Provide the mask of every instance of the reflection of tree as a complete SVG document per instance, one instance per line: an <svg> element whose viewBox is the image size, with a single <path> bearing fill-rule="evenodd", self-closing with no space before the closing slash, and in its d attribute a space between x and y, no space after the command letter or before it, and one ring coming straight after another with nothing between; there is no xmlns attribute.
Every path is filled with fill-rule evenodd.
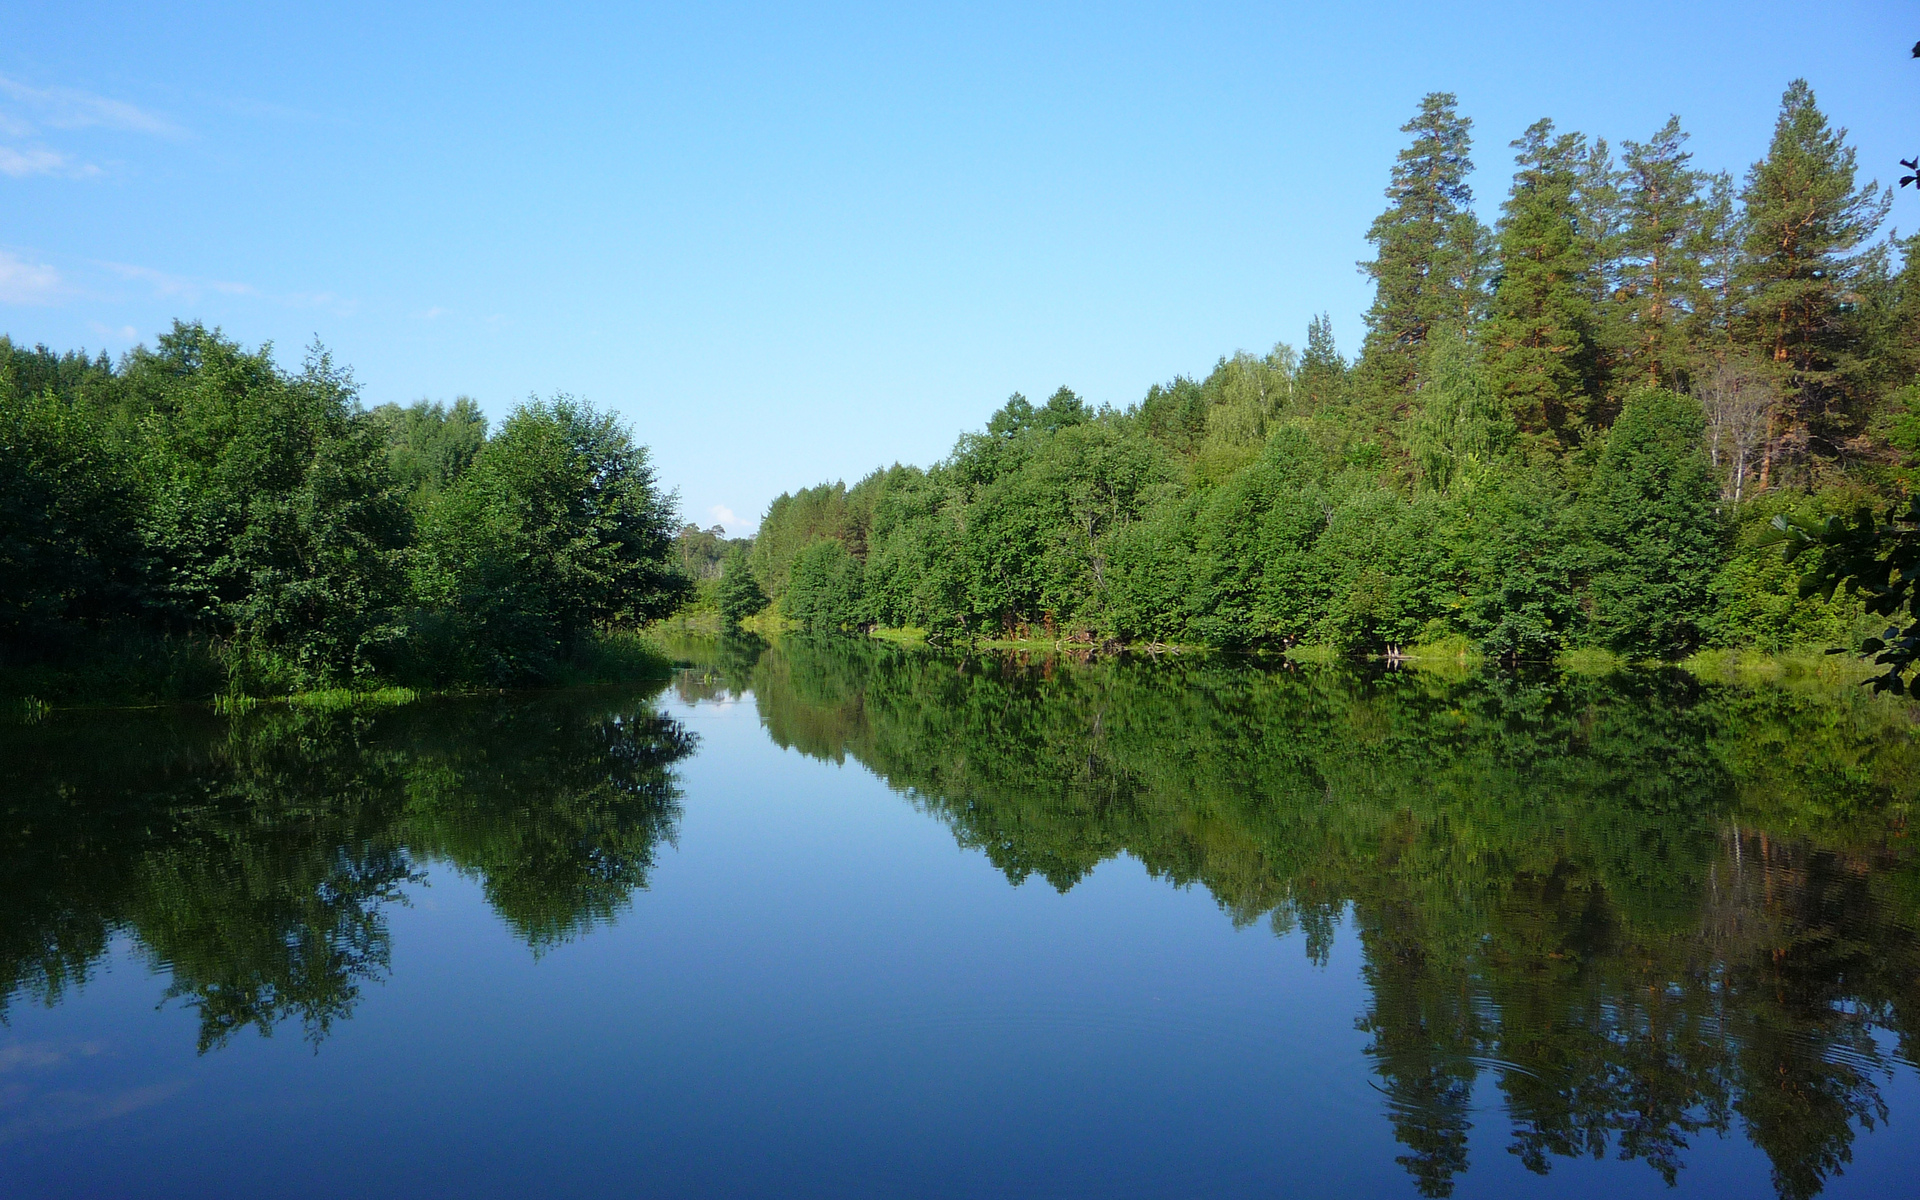
<svg viewBox="0 0 1920 1200"><path fill-rule="evenodd" d="M670 766L692 749L691 736L638 697L589 692L495 701L420 705L370 716L267 710L225 723L197 717L117 714L109 723L77 718L5 733L0 782L8 819L0 843L0 996L30 994L50 1002L84 979L115 931L127 931L173 978L169 993L199 1013L203 1052L250 1024L264 1034L294 1018L315 1042L351 1010L363 983L384 975L389 951L384 910L427 857L444 857L478 878L501 916L537 950L612 917L645 882L658 842L671 839L679 811Z"/></svg>
<svg viewBox="0 0 1920 1200"><path fill-rule="evenodd" d="M665 648L677 661L690 665L675 676L674 686L677 694L687 702L739 697L749 690L753 670L767 646L766 642L751 633L736 630L715 639L668 639Z"/></svg>
<svg viewBox="0 0 1920 1200"><path fill-rule="evenodd" d="M1035 873L1068 889L1103 859L1124 851L1175 883L1203 883L1234 919L1306 929L1310 954L1323 958L1336 915L1348 911L1363 946L1371 1002L1360 1020L1407 1168L1425 1195L1447 1195L1466 1166L1472 1095L1483 1071L1492 1073L1512 1131L1509 1150L1536 1173L1573 1155L1637 1158L1674 1181L1693 1138L1739 1126L1772 1160L1781 1196L1811 1196L1848 1161L1853 1133L1885 1118L1876 1080L1892 1067L1872 1035L1882 1029L1914 1043L1920 867L1900 833L1920 780L1920 747L1902 712L1862 696L1712 687L1675 673L1597 680L1494 677L1452 683L1402 674L1364 681L1334 672L1248 672L1215 662L1139 665L1010 659L968 662L898 653L866 642L790 639L756 666L752 685L773 739L819 757L863 761L1018 882Z"/></svg>

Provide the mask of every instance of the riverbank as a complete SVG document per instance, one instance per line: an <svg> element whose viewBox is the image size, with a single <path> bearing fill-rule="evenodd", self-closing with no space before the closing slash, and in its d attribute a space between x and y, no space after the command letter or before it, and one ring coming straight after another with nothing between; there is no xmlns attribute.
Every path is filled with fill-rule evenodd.
<svg viewBox="0 0 1920 1200"><path fill-rule="evenodd" d="M485 694L517 689L476 685L432 686L419 680L376 678L335 686L285 688L249 686L244 653L204 639L123 629L100 631L31 662L0 665L0 714L31 721L54 710L152 707L168 705L209 705L221 712L238 712L264 704L283 704L319 710L403 704L428 696ZM673 671L673 661L649 632L638 630L597 631L565 659L556 660L524 686L538 688L666 681Z"/></svg>

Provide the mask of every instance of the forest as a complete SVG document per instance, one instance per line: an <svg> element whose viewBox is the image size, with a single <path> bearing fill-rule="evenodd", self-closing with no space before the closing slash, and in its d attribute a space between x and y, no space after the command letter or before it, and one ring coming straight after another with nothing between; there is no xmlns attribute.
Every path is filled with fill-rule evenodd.
<svg viewBox="0 0 1920 1200"><path fill-rule="evenodd" d="M658 485L648 454L617 419L564 396L519 405L492 431L475 403L362 406L352 379L316 347L297 374L278 367L268 346L250 352L201 324L182 323L119 361L0 342L0 655L15 688L44 699L258 695L393 683L432 688L513 685L660 672L658 653L615 634L674 612L694 586L676 560L677 500Z"/></svg>
<svg viewBox="0 0 1920 1200"><path fill-rule="evenodd" d="M1351 361L1335 346L1328 317L1312 321L1303 346L1223 357L1204 379L1177 377L1126 408L1093 407L1065 386L1037 405L1018 394L932 467L900 466L783 495L770 505L748 558L754 586L810 631L908 627L942 638L1329 649L1388 655L1447 645L1505 660L1543 660L1573 649L1673 660L1704 647L1860 647L1872 630L1857 596L1801 595L1818 555L1790 562L1768 540L1775 517L1815 518L1884 507L1908 494L1920 448L1920 273L1913 240L1886 230L1891 192L1863 178L1854 151L1802 80L1786 88L1769 149L1740 179L1695 164L1679 119L1618 146L1539 121L1512 144L1516 172L1491 227L1473 209L1471 124L1451 94L1427 95L1409 124L1362 267L1376 285L1364 343Z"/></svg>

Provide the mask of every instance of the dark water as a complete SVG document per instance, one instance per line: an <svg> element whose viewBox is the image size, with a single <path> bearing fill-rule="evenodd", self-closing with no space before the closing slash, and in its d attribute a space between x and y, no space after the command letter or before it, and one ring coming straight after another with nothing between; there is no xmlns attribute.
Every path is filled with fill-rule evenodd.
<svg viewBox="0 0 1920 1200"><path fill-rule="evenodd" d="M964 662L852 642L687 647L696 664L662 694L597 690L353 712L64 714L0 731L0 1193L22 1196L631 1196L1920 1195L1920 862L1909 834L1920 748L1908 711L1848 692L1706 686L1675 673L1599 680L1264 671L1216 663Z"/></svg>

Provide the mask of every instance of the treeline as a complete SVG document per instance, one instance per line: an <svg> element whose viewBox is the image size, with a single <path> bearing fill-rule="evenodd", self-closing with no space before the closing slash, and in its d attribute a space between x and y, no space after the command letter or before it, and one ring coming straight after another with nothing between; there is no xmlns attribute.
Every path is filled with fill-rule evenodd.
<svg viewBox="0 0 1920 1200"><path fill-rule="evenodd" d="M1359 939L1367 1001L1356 1019L1407 1169L1424 1196L1447 1196L1467 1169L1475 1127L1541 1175L1564 1157L1638 1158L1672 1185L1703 1133L1740 1134L1769 1157L1778 1196L1809 1198L1847 1166L1858 1130L1885 1118L1887 1072L1915 1056L1920 1000L1919 873L1905 825L1920 778L1920 746L1903 709L1861 693L1717 686L1678 671L1578 675L1388 672L1369 680L1335 668L1254 671L1210 657L1161 661L927 657L866 640L791 636L772 649L725 641L675 683L688 695L750 691L771 738L817 759L859 761L1017 883L1037 878L1064 892L1123 853L1175 886L1203 886L1237 924L1265 919L1323 963L1342 924Z"/></svg>
<svg viewBox="0 0 1920 1200"><path fill-rule="evenodd" d="M1125 409L1093 408L1064 387L1039 406L1018 395L935 466L881 469L850 488L835 483L779 497L768 509L750 559L754 583L809 629L907 625L954 637L1040 636L1253 646L1315 643L1364 652L1466 638L1495 655L1534 659L1579 646L1672 657L1706 644L1783 649L1859 638L1858 604L1799 596L1801 570L1755 544L1776 514L1844 512L1906 492L1920 448L1920 274L1913 240L1881 239L1890 194L1858 179L1854 152L1799 81L1787 89L1768 155L1736 181L1694 165L1678 120L1620 148L1539 122L1513 144L1517 169L1496 223L1485 226L1471 206L1471 124L1446 93L1424 99L1369 235L1376 292L1358 359L1339 354L1324 316L1309 327L1304 353L1235 354L1202 379L1176 378Z"/></svg>
<svg viewBox="0 0 1920 1200"><path fill-rule="evenodd" d="M316 349L297 375L198 324L181 324L117 362L0 342L0 664L69 680L84 663L136 673L107 686L151 694L193 696L224 688L267 693L386 680L435 686L527 684L610 663L596 631L658 618L676 607L692 586L675 562L676 513L641 448L615 418L564 397L522 404L493 432L472 401L363 409L351 378Z"/></svg>

